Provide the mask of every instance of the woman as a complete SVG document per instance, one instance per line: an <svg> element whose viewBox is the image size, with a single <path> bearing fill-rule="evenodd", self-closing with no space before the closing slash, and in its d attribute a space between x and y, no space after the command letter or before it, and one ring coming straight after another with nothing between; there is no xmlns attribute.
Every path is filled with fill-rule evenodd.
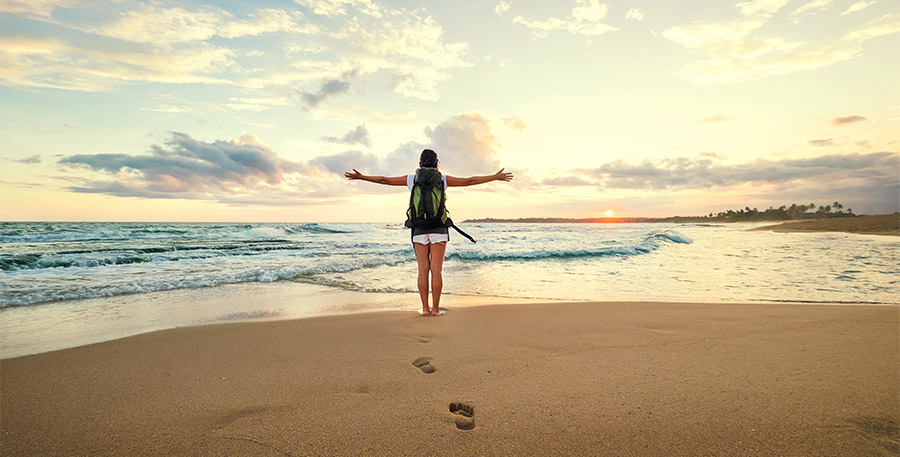
<svg viewBox="0 0 900 457"><path fill-rule="evenodd" d="M442 287L442 266L447 243L449 239L448 227L437 227L430 229L412 228L412 240L418 266L418 278L417 285L423 308L422 314L436 316L440 314L439 304ZM444 175L443 180L444 188L478 185L493 181L512 181L513 174L501 170L492 175L461 178ZM345 177L351 180L362 180L384 185L399 186L405 185L412 191L415 175L410 175L393 177L373 176L365 176L354 168L352 172L346 172ZM421 152L419 163L419 168L438 168L439 163L436 153L430 149L426 149ZM431 277L431 286L433 301L433 307L429 308L428 299L428 285L429 273Z"/></svg>

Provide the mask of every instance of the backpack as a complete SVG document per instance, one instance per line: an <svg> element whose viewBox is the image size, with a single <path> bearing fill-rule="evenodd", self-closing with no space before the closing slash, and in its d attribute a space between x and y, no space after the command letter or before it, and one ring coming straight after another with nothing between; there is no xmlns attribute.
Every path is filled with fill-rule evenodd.
<svg viewBox="0 0 900 457"><path fill-rule="evenodd" d="M408 228L432 229L438 227L452 227L465 237L474 242L473 238L455 226L445 205L446 197L441 173L434 168L427 168L423 167L416 171L413 188L410 195L409 207L407 211L407 219L404 225Z"/></svg>

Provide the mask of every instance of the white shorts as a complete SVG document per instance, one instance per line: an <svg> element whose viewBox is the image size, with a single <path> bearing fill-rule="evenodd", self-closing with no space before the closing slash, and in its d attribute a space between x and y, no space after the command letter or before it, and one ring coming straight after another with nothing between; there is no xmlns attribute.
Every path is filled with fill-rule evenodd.
<svg viewBox="0 0 900 457"><path fill-rule="evenodd" d="M433 233L428 233L417 235L412 237L412 242L425 245L432 243L443 243L449 241L449 234Z"/></svg>

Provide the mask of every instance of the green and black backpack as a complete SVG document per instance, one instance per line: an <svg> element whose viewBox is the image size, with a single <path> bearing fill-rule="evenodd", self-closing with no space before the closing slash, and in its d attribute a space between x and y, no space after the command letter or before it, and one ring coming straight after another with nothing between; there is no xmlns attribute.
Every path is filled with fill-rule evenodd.
<svg viewBox="0 0 900 457"><path fill-rule="evenodd" d="M474 242L473 238L455 226L445 205L446 199L442 175L437 169L423 167L416 171L413 188L412 188L405 226L409 228L431 229L439 227L452 227L465 237Z"/></svg>

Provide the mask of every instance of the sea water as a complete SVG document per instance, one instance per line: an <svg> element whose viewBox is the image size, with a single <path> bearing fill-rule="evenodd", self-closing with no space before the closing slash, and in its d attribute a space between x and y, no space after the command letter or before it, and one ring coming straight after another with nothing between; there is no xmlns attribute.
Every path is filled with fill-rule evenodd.
<svg viewBox="0 0 900 457"><path fill-rule="evenodd" d="M416 264L408 230L400 224L256 223L0 223L0 357L33 350L10 351L11 347L32 347L22 341L42 329L58 338L57 347L173 326L220 320L291 317L380 309L419 309L415 288ZM900 297L900 242L897 238L839 233L780 233L746 230L761 224L472 224L463 227L479 241L474 244L452 232L444 266L444 292L458 304L469 300L463 297L503 297L509 299L734 302L772 301L862 304L898 304Z"/></svg>

